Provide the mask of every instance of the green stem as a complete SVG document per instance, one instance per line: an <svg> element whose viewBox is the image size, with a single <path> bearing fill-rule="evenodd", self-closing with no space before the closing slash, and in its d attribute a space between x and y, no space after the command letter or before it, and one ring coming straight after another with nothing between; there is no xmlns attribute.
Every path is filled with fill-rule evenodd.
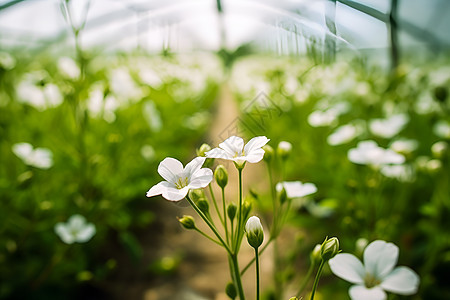
<svg viewBox="0 0 450 300"><path fill-rule="evenodd" d="M222 190L222 196L223 210L224 224L226 239L227 243L229 243L229 235L228 231L227 216L225 200L225 192L223 187Z"/></svg>
<svg viewBox="0 0 450 300"><path fill-rule="evenodd" d="M318 270L316 275L312 291L310 300L313 300L314 298L315 292L321 275L324 264L325 266L325 261L322 259Z"/></svg>
<svg viewBox="0 0 450 300"><path fill-rule="evenodd" d="M315 263L314 261L313 261L310 266L305 277L304 278L296 295L298 299L303 292L305 288L311 277L311 276L316 264Z"/></svg>
<svg viewBox="0 0 450 300"><path fill-rule="evenodd" d="M236 238L235 247L235 253L237 253L239 248L240 243L239 242L241 236L242 224L242 177L242 168L238 168L239 180L239 195L238 214L238 219L237 230L235 238Z"/></svg>
<svg viewBox="0 0 450 300"><path fill-rule="evenodd" d="M199 233L213 242L221 246L223 245L218 241L214 239L202 231L197 228L193 229Z"/></svg>
<svg viewBox="0 0 450 300"><path fill-rule="evenodd" d="M219 211L219 210L216 200L211 184L209 185L209 189L213 202L216 212L219 217L221 223L224 227L224 221Z"/></svg>
<svg viewBox="0 0 450 300"><path fill-rule="evenodd" d="M237 288L239 295L239 299L241 300L245 300L245 297L242 285L241 277L240 275L238 262L236 254L231 255L231 256L233 267L235 282L236 286L237 284Z"/></svg>
<svg viewBox="0 0 450 300"><path fill-rule="evenodd" d="M251 258L253 259L245 266L241 272L241 277L244 274L253 263L254 261L255 263L255 258ZM259 252L259 254L262 254L265 250L270 244L274 239L271 238L261 249Z"/></svg>
<svg viewBox="0 0 450 300"><path fill-rule="evenodd" d="M271 192L273 209L273 218L272 222L271 235L276 235L277 225L277 208L275 188L273 184L273 179L272 175L271 166L269 162L267 162L267 168L269 179L269 184Z"/></svg>
<svg viewBox="0 0 450 300"><path fill-rule="evenodd" d="M259 259L258 248L255 248L255 252L256 270L256 296L257 294L256 300L259 300L260 298L260 282Z"/></svg>
<svg viewBox="0 0 450 300"><path fill-rule="evenodd" d="M219 240L222 245L227 251L231 256L232 254L231 250L228 246L224 241L215 227L207 217L196 205L187 195L186 198L187 200L194 209L199 215L206 223L210 228Z"/></svg>

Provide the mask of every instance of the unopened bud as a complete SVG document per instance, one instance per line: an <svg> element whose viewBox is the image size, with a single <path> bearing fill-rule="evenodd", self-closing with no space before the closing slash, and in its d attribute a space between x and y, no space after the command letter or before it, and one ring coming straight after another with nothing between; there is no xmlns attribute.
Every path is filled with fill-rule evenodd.
<svg viewBox="0 0 450 300"><path fill-rule="evenodd" d="M321 249L322 245L320 244L316 244L316 245L310 254L310 258L312 263L319 263L321 260Z"/></svg>
<svg viewBox="0 0 450 300"><path fill-rule="evenodd" d="M335 237L328 239L326 238L324 242L322 243L321 248L321 256L322 260L327 261L332 258L339 253L339 240Z"/></svg>
<svg viewBox="0 0 450 300"><path fill-rule="evenodd" d="M234 203L230 203L227 208L227 213L230 220L233 221L236 215L237 207Z"/></svg>
<svg viewBox="0 0 450 300"><path fill-rule="evenodd" d="M252 203L249 201L244 201L242 207L242 211L243 219L246 219L249 215L251 211L252 207Z"/></svg>
<svg viewBox="0 0 450 300"><path fill-rule="evenodd" d="M225 290L226 293L229 298L234 300L237 296L237 293L235 285L231 282L229 282L226 287Z"/></svg>
<svg viewBox="0 0 450 300"><path fill-rule="evenodd" d="M228 181L228 173L224 166L223 165L219 165L215 170L214 175L216 181L219 186L223 189L227 185Z"/></svg>
<svg viewBox="0 0 450 300"><path fill-rule="evenodd" d="M204 189L194 189L189 191L189 198L195 202L196 202L200 199L204 198L205 196L203 190Z"/></svg>
<svg viewBox="0 0 450 300"><path fill-rule="evenodd" d="M264 235L263 228L262 226L259 218L255 216L251 216L247 221L245 228L247 236L248 243L254 248L257 249L262 243L264 239Z"/></svg>
<svg viewBox="0 0 450 300"><path fill-rule="evenodd" d="M277 194L279 200L282 205L287 199L287 193L285 187L284 189L284 185L281 184L281 189L278 189Z"/></svg>
<svg viewBox="0 0 450 300"><path fill-rule="evenodd" d="M261 148L265 151L263 159L267 162L270 162L273 158L274 154L274 150L271 146L266 144Z"/></svg>
<svg viewBox="0 0 450 300"><path fill-rule="evenodd" d="M277 150L277 154L282 160L286 160L289 157L292 150L292 144L286 141L281 141L278 145Z"/></svg>
<svg viewBox="0 0 450 300"><path fill-rule="evenodd" d="M183 217L178 219L180 223L184 228L189 230L194 229L196 228L195 221L193 217L188 215L184 215Z"/></svg>
<svg viewBox="0 0 450 300"><path fill-rule="evenodd" d="M198 207L203 213L208 214L209 212L209 202L204 198L202 198L198 200L196 204L197 204Z"/></svg>
<svg viewBox="0 0 450 300"><path fill-rule="evenodd" d="M197 152L197 156L203 157L207 156L204 154L212 149L211 148L208 144L205 143L203 144L198 148L196 152Z"/></svg>

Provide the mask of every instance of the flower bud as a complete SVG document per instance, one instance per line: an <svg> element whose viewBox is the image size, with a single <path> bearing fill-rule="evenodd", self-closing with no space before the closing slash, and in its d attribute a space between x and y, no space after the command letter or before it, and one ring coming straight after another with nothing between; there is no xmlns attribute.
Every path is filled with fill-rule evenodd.
<svg viewBox="0 0 450 300"><path fill-rule="evenodd" d="M248 243L254 248L257 249L262 243L264 239L264 235L263 228L262 226L259 218L255 216L253 216L248 219L246 224L245 229L247 236Z"/></svg>
<svg viewBox="0 0 450 300"><path fill-rule="evenodd" d="M214 175L216 181L219 186L223 189L227 185L228 181L228 173L224 166L222 165L218 165L215 170Z"/></svg>
<svg viewBox="0 0 450 300"><path fill-rule="evenodd" d="M194 189L189 191L189 198L195 202L196 202L200 199L205 197L203 190L204 189Z"/></svg>
<svg viewBox="0 0 450 300"><path fill-rule="evenodd" d="M322 245L320 244L316 244L316 245L310 254L310 258L312 263L319 263L321 260L321 249Z"/></svg>
<svg viewBox="0 0 450 300"><path fill-rule="evenodd" d="M360 238L356 241L355 246L355 250L356 254L361 255L363 254L364 250L368 244L368 240L364 238Z"/></svg>
<svg viewBox="0 0 450 300"><path fill-rule="evenodd" d="M292 144L286 141L281 141L278 145L277 149L277 153L279 157L283 160L286 160L289 156L291 152L292 148Z"/></svg>
<svg viewBox="0 0 450 300"><path fill-rule="evenodd" d="M227 213L230 220L233 221L236 215L237 207L234 203L230 203L227 208Z"/></svg>
<svg viewBox="0 0 450 300"><path fill-rule="evenodd" d="M285 187L284 189L284 185L283 184L281 190L278 191L277 194L279 200L282 205L287 199L287 193Z"/></svg>
<svg viewBox="0 0 450 300"><path fill-rule="evenodd" d="M447 142L443 141L439 141L439 142L434 143L431 148L432 153L435 158L441 158L444 156L448 149L448 145Z"/></svg>
<svg viewBox="0 0 450 300"><path fill-rule="evenodd" d="M188 215L184 215L183 217L178 219L178 220L180 223L184 228L189 230L194 229L196 228L195 221L193 217Z"/></svg>
<svg viewBox="0 0 450 300"><path fill-rule="evenodd" d="M273 158L274 154L274 150L271 146L266 144L261 148L265 151L263 159L267 162L270 162Z"/></svg>
<svg viewBox="0 0 450 300"><path fill-rule="evenodd" d="M231 282L229 282L226 287L225 290L225 291L227 295L230 299L235 299L237 297L237 293L235 285Z"/></svg>
<svg viewBox="0 0 450 300"><path fill-rule="evenodd" d="M332 258L339 253L339 240L335 237L328 239L327 237L325 240L322 244L321 248L321 252L320 252L322 260L327 261Z"/></svg>
<svg viewBox="0 0 450 300"><path fill-rule="evenodd" d="M209 212L209 202L204 198L202 198L198 200L196 204L197 204L198 207L203 213L208 214Z"/></svg>
<svg viewBox="0 0 450 300"><path fill-rule="evenodd" d="M203 144L198 148L196 152L197 152L197 156L203 157L207 156L204 154L212 149L211 148L208 144L205 143Z"/></svg>
<svg viewBox="0 0 450 300"><path fill-rule="evenodd" d="M249 215L251 211L252 207L252 203L249 201L244 201L242 207L242 211L243 219L246 219Z"/></svg>

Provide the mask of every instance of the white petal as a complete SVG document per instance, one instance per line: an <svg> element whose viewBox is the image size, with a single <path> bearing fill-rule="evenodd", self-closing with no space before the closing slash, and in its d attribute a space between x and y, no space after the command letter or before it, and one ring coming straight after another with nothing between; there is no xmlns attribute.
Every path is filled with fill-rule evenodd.
<svg viewBox="0 0 450 300"><path fill-rule="evenodd" d="M152 187L147 193L146 195L147 197L151 197L162 194L164 190L165 190L168 188L174 188L176 187L172 184L166 181L162 181Z"/></svg>
<svg viewBox="0 0 450 300"><path fill-rule="evenodd" d="M173 201L179 201L186 197L187 193L188 195L189 187L187 186L181 189L177 189L176 187L169 187L163 190L162 195L166 200Z"/></svg>
<svg viewBox="0 0 450 300"><path fill-rule="evenodd" d="M398 247L392 243L388 243L382 240L378 240L373 242L367 246L364 252L364 263L366 272L380 279L384 278L387 274L391 272L397 263L399 251Z"/></svg>
<svg viewBox="0 0 450 300"><path fill-rule="evenodd" d="M205 152L206 157L213 158L230 159L234 158L232 157L234 156L229 154L229 153L222 149L219 148L215 148L207 152Z"/></svg>
<svg viewBox="0 0 450 300"><path fill-rule="evenodd" d="M385 277L383 281L380 285L380 287L387 291L403 295L411 295L417 292L418 287L420 282L420 278L414 271L407 267L398 267Z"/></svg>
<svg viewBox="0 0 450 300"><path fill-rule="evenodd" d="M190 189L197 189L205 187L211 182L213 178L213 171L207 168L203 168L203 169L198 170L192 175L191 180L188 185Z"/></svg>
<svg viewBox="0 0 450 300"><path fill-rule="evenodd" d="M77 231L84 227L84 225L86 222L86 220L84 216L78 214L74 214L76 215L73 215L69 218L67 223L70 230L73 230Z"/></svg>
<svg viewBox="0 0 450 300"><path fill-rule="evenodd" d="M80 243L83 243L88 241L95 235L96 231L95 225L91 224L87 224L81 231L79 231L76 237L76 241Z"/></svg>
<svg viewBox="0 0 450 300"><path fill-rule="evenodd" d="M219 144L219 147L226 151L229 155L234 156L236 153L241 154L242 151L244 147L244 140L241 138L236 136L232 136L228 138L223 142Z"/></svg>
<svg viewBox="0 0 450 300"><path fill-rule="evenodd" d="M255 137L250 140L245 146L244 149L245 155L246 155L252 151L260 148L265 145L271 140L264 136L258 136L260 137Z"/></svg>
<svg viewBox="0 0 450 300"><path fill-rule="evenodd" d="M167 157L159 164L158 169L158 173L167 181L171 183L175 183L177 179L177 175L182 173L183 171L183 166L181 162L176 159L168 157Z"/></svg>
<svg viewBox="0 0 450 300"><path fill-rule="evenodd" d="M352 286L349 290L349 293L352 300L385 300L386 298L386 293L379 287L374 287L369 289L364 286L360 285L354 285L356 286Z"/></svg>
<svg viewBox="0 0 450 300"><path fill-rule="evenodd" d="M12 150L16 156L17 156L23 160L24 160L31 155L33 151L33 147L31 144L27 143L17 143L12 146Z"/></svg>
<svg viewBox="0 0 450 300"><path fill-rule="evenodd" d="M338 254L333 258L329 260L329 265L333 273L337 276L343 279L352 283L358 284L362 284L364 281L365 270L360 260L355 256L351 254L345 253L341 253L343 254Z"/></svg>
<svg viewBox="0 0 450 300"><path fill-rule="evenodd" d="M248 153L245 153L244 159L242 160L245 160L251 163L256 163L262 160L264 156L265 151L263 149L259 148L253 150Z"/></svg>
<svg viewBox="0 0 450 300"><path fill-rule="evenodd" d="M57 223L55 226L55 233L60 237L63 242L67 244L71 244L74 242L74 238L72 234L69 231L64 223Z"/></svg>
<svg viewBox="0 0 450 300"><path fill-rule="evenodd" d="M192 161L188 163L184 169L184 174L189 178L197 171L201 168L206 159L206 157L197 157L192 160Z"/></svg>

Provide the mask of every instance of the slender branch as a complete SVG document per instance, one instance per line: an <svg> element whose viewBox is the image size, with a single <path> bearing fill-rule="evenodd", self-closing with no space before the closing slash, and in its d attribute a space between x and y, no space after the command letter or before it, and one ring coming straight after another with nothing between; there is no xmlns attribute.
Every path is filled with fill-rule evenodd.
<svg viewBox="0 0 450 300"><path fill-rule="evenodd" d="M216 200L211 184L209 185L209 189L213 202L216 212L219 217L220 221L224 227L224 221L220 213Z"/></svg>
<svg viewBox="0 0 450 300"><path fill-rule="evenodd" d="M260 276L259 263L259 259L258 248L255 248L255 252L256 270L256 300L259 300L260 298Z"/></svg>
<svg viewBox="0 0 450 300"><path fill-rule="evenodd" d="M316 275L312 291L310 300L313 300L314 298L315 292L318 285L319 280L322 272L323 267L325 263L326 262L322 259L318 270Z"/></svg>
<svg viewBox="0 0 450 300"><path fill-rule="evenodd" d="M311 277L311 276L316 264L314 263L316 262L312 261L306 275L303 280L298 291L296 295L298 299L300 297L304 290Z"/></svg>
<svg viewBox="0 0 450 300"><path fill-rule="evenodd" d="M221 246L223 245L218 241L214 239L202 231L197 228L193 229L199 233L213 242Z"/></svg>
<svg viewBox="0 0 450 300"><path fill-rule="evenodd" d="M224 224L226 239L227 243L229 243L229 235L228 231L227 216L225 200L225 192L223 187L222 190L222 198L223 210Z"/></svg>

